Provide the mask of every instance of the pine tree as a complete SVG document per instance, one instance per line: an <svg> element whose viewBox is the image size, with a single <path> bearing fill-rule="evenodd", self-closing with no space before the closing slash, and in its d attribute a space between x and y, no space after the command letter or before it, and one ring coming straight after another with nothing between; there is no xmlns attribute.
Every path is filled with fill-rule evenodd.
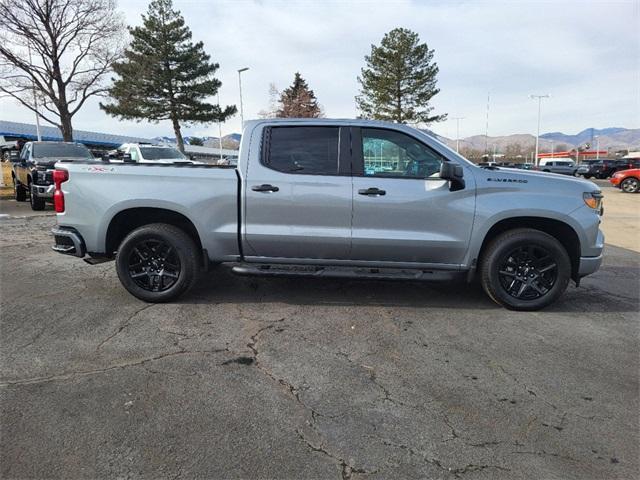
<svg viewBox="0 0 640 480"><path fill-rule="evenodd" d="M222 83L213 76L220 65L211 62L209 55L205 53L202 42L193 43L191 33L179 11L173 10L172 0L153 0L150 4L146 15L142 16L143 26L129 29L133 40L125 52L124 60L114 64L114 70L118 77L108 92L115 102L101 106L108 114L125 119L158 121L171 120L178 147L183 152L184 146L180 124L208 123L225 120L236 112L236 106L228 106L223 109L218 105L207 103L205 98L215 95Z"/></svg>
<svg viewBox="0 0 640 480"><path fill-rule="evenodd" d="M433 108L428 103L440 90L436 88L438 67L433 60L434 50L429 50L427 43L420 43L419 34L403 28L396 28L384 35L380 46L371 45L371 55L365 56L366 68L361 69L361 76L357 78L361 86L360 95L355 98L363 117L405 123L428 123L446 120L446 115L431 115Z"/></svg>
<svg viewBox="0 0 640 480"><path fill-rule="evenodd" d="M318 103L313 90L309 89L307 82L301 77L300 73L296 72L293 84L282 92L279 102L280 106L276 113L276 117L285 118L317 118L323 116L323 112L321 107Z"/></svg>

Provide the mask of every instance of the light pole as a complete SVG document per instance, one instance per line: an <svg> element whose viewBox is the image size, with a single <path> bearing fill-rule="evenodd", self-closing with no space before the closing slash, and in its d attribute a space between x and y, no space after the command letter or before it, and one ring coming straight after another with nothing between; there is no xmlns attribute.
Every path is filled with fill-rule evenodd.
<svg viewBox="0 0 640 480"><path fill-rule="evenodd" d="M531 94L528 98L534 99L538 98L538 110L537 129L534 164L537 166L539 165L539 161L538 157L539 151L539 141L540 129L541 107L541 102L543 98L548 98L551 96L547 94L543 95L537 95Z"/></svg>
<svg viewBox="0 0 640 480"><path fill-rule="evenodd" d="M220 160L223 160L222 137L221 122L219 118L218 120L219 140L219 152ZM219 90L217 93L217 101L219 109L220 109L220 107Z"/></svg>
<svg viewBox="0 0 640 480"><path fill-rule="evenodd" d="M453 120L456 120L456 152L459 153L459 141L460 137L459 130L459 121L465 119L465 117L452 117Z"/></svg>
<svg viewBox="0 0 640 480"><path fill-rule="evenodd" d="M551 158L554 158L554 140L551 140Z"/></svg>
<svg viewBox="0 0 640 480"><path fill-rule="evenodd" d="M600 149L599 144L600 146L599 140L599 136L595 136L596 142L596 160L599 160L599 153Z"/></svg>
<svg viewBox="0 0 640 480"><path fill-rule="evenodd" d="M240 105L241 127L241 131L244 125L243 114L243 105L242 92L241 73L245 71L249 70L249 67L244 67L237 70L239 79L239 83Z"/></svg>

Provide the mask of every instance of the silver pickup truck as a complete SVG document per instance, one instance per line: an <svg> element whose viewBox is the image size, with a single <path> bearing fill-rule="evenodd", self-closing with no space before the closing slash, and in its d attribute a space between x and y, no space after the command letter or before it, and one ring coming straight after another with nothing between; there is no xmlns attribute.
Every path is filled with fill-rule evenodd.
<svg viewBox="0 0 640 480"><path fill-rule="evenodd" d="M246 275L349 277L376 279L447 280L461 276L468 281L478 279L492 300L515 310L537 310L551 303L563 293L572 278L578 285L580 278L596 271L601 265L604 239L599 229L602 194L592 182L545 173L499 168L480 169L427 134L404 125L364 120L284 119L247 122L242 136L238 166L126 164L103 162L57 163L54 196L58 225L53 231L56 251L89 259L89 264L114 258L119 279L130 294L149 302L169 302L190 289L201 271L214 264L231 262L234 273Z"/></svg>

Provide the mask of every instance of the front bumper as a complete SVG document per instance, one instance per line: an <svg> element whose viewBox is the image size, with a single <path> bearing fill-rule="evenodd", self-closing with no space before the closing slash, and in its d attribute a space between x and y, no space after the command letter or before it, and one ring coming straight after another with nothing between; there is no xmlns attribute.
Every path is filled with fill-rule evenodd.
<svg viewBox="0 0 640 480"><path fill-rule="evenodd" d="M55 185L42 185L32 184L32 191L35 192L36 196L44 198L53 198L54 191L55 189Z"/></svg>
<svg viewBox="0 0 640 480"><path fill-rule="evenodd" d="M595 257L581 257L580 259L578 271L578 277L583 277L591 274L597 271L601 265L603 258L603 254Z"/></svg>
<svg viewBox="0 0 640 480"><path fill-rule="evenodd" d="M593 246L589 249L589 253L596 255L585 256L581 256L578 267L578 273L577 277L580 278L591 274L597 271L602 264L605 241L604 235L602 231L598 228L597 237Z"/></svg>
<svg viewBox="0 0 640 480"><path fill-rule="evenodd" d="M54 227L51 231L55 239L55 243L52 249L59 253L80 257L84 257L86 253L86 248L81 235L76 231L74 229L62 227Z"/></svg>

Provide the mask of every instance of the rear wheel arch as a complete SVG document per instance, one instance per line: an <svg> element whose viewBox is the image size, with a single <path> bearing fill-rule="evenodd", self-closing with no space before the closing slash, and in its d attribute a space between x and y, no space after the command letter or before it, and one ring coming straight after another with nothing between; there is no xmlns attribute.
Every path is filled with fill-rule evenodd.
<svg viewBox="0 0 640 480"><path fill-rule="evenodd" d="M123 210L117 213L111 220L107 229L105 241L105 253L108 257L113 255L127 235L137 228L147 225L157 223L161 223L174 226L185 232L194 242L197 247L199 252L202 252L202 243L197 229L192 221L183 214L170 209L147 207L136 207Z"/></svg>
<svg viewBox="0 0 640 480"><path fill-rule="evenodd" d="M581 253L580 243L580 239L576 231L568 224L560 220L542 217L514 217L503 219L495 223L486 233L479 251L478 258L478 265L490 242L499 235L507 231L523 228L533 229L541 231L550 235L558 240L562 245L569 256L571 262L572 278L577 281Z"/></svg>

